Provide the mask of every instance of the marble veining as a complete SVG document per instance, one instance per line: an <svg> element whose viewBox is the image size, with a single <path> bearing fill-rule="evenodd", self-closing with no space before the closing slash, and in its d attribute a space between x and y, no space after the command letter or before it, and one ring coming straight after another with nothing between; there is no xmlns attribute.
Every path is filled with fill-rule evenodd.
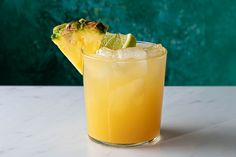
<svg viewBox="0 0 236 157"><path fill-rule="evenodd" d="M122 156L137 157L145 157L143 156L154 157L158 156L165 157L229 157L236 157L236 87L166 87L164 97L163 107L162 130L161 129L162 138L161 142L155 145L130 148L116 148L104 146L93 142L87 138L85 113L83 93L83 87L46 87L40 86L36 87L24 86L19 87L15 86L2 86L0 89L0 157L83 157L105 157L118 157Z"/></svg>

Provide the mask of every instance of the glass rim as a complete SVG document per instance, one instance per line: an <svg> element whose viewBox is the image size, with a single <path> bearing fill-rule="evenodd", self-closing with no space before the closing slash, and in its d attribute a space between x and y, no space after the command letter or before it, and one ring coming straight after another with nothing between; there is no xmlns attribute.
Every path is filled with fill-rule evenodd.
<svg viewBox="0 0 236 157"><path fill-rule="evenodd" d="M153 59L159 59L157 60L164 58L167 54L167 50L164 46L165 50L164 53L160 55L153 56L145 58L141 58L137 59L133 58L132 59L122 60L114 59L103 57L99 56L101 57L94 56L94 54L87 54L82 51L82 55L84 60L84 57L94 60L102 61L107 62L123 63L135 62L139 62ZM137 41L137 43L149 43L153 44L154 43L143 41Z"/></svg>

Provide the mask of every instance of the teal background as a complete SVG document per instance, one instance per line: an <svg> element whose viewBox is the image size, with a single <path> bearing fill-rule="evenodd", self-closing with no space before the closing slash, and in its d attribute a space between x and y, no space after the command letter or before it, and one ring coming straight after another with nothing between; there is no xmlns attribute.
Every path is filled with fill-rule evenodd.
<svg viewBox="0 0 236 157"><path fill-rule="evenodd" d="M83 17L93 20L99 20L110 25L110 32L132 33L140 40L155 42L161 42L168 50L168 58L166 78L166 85L236 85L236 30L236 1L210 0L197 0L193 1L179 0L148 0L150 1L126 0L115 1L109 0L95 0L91 1L77 0L0 0L0 85L82 85L82 77L74 68L68 60L63 56L59 50L50 40L50 36L53 26L76 19Z"/></svg>

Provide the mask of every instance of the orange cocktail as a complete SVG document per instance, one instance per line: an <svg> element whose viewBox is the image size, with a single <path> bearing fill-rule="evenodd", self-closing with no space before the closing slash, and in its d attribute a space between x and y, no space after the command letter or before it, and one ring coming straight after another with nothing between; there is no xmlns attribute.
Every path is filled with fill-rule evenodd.
<svg viewBox="0 0 236 157"><path fill-rule="evenodd" d="M138 43L138 47L145 51L146 55L134 51L139 51L139 49L132 48L128 49L126 53L134 55L119 59L106 57L95 55L88 55L84 54L83 59L84 57L84 85L86 108L88 133L91 138L103 143L112 144L122 144L131 145L143 143L159 137L160 135L161 114L166 60L166 49L159 45L155 47L151 43ZM121 54L120 56L125 56L125 54Z"/></svg>

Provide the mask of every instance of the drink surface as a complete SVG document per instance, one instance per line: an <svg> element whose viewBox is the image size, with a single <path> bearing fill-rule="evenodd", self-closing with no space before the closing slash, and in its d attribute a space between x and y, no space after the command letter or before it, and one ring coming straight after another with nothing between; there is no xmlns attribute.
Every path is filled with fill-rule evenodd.
<svg viewBox="0 0 236 157"><path fill-rule="evenodd" d="M88 134L93 138L100 141L115 144L129 144L138 143L150 140L160 135L160 131L161 113L164 81L166 58L166 50L160 45L156 45L148 43L140 43L135 47L109 52L109 50L103 49L98 50L96 55L84 55L84 81L87 121Z"/></svg>

